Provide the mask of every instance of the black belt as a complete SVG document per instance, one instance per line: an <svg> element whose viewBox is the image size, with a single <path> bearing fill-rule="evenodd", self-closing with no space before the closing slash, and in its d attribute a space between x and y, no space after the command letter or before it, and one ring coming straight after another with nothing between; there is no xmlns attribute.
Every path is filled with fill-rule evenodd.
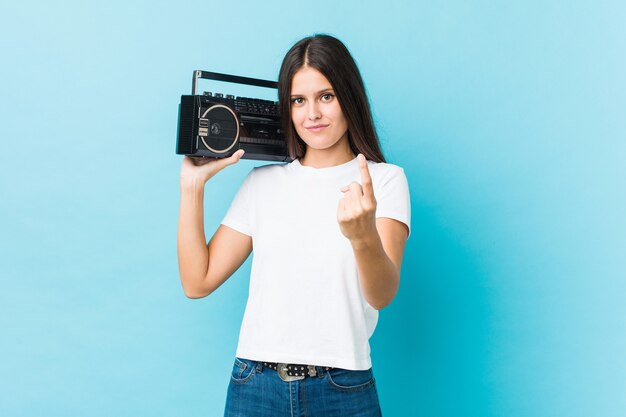
<svg viewBox="0 0 626 417"><path fill-rule="evenodd" d="M285 381L301 380L308 376L311 377L317 376L317 370L315 365L291 364L268 362L262 362L264 366L277 371L278 375ZM335 368L329 367L318 366L327 371Z"/></svg>

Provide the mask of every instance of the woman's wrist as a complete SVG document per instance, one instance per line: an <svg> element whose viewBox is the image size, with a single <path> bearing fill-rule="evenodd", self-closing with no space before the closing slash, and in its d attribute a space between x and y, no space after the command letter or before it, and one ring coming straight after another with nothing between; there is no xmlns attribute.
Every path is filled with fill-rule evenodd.
<svg viewBox="0 0 626 417"><path fill-rule="evenodd" d="M181 177L180 182L180 186L183 191L193 192L204 191L205 182L200 179L196 177Z"/></svg>
<svg viewBox="0 0 626 417"><path fill-rule="evenodd" d="M358 237L360 238L354 238L350 240L351 245L355 251L360 250L368 250L374 248L382 248L382 242L378 233L374 232Z"/></svg>

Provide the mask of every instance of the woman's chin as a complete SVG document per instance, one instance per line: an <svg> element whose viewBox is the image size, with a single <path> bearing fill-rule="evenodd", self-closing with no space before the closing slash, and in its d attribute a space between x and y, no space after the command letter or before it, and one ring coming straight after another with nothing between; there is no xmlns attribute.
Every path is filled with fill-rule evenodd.
<svg viewBox="0 0 626 417"><path fill-rule="evenodd" d="M327 141L316 139L318 140L315 139L311 140L304 140L308 148L309 148L317 150L322 150L330 148L334 145L334 143Z"/></svg>

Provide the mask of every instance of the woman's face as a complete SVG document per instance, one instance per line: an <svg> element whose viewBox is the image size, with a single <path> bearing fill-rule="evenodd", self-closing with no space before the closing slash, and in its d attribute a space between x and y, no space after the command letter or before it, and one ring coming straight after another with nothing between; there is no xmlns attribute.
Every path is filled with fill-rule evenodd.
<svg viewBox="0 0 626 417"><path fill-rule="evenodd" d="M291 117L296 131L300 137L309 147L317 149L326 149L335 146L347 146L347 123L331 84L323 74L317 70L309 67L304 67L297 71L292 80L291 91Z"/></svg>

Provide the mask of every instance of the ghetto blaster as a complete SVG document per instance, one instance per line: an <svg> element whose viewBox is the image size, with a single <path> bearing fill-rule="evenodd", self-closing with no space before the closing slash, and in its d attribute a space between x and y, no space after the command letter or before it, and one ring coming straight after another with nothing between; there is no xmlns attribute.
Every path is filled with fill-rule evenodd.
<svg viewBox="0 0 626 417"><path fill-rule="evenodd" d="M290 162L292 159L289 155L286 142L282 131L277 101L265 100L257 98L241 97L228 94L207 92L197 95L197 83L200 78L277 89L277 82L197 70L193 74L191 95L182 95L179 107L176 153L181 155L224 158L230 156L239 149L246 150L242 158L246 159Z"/></svg>

